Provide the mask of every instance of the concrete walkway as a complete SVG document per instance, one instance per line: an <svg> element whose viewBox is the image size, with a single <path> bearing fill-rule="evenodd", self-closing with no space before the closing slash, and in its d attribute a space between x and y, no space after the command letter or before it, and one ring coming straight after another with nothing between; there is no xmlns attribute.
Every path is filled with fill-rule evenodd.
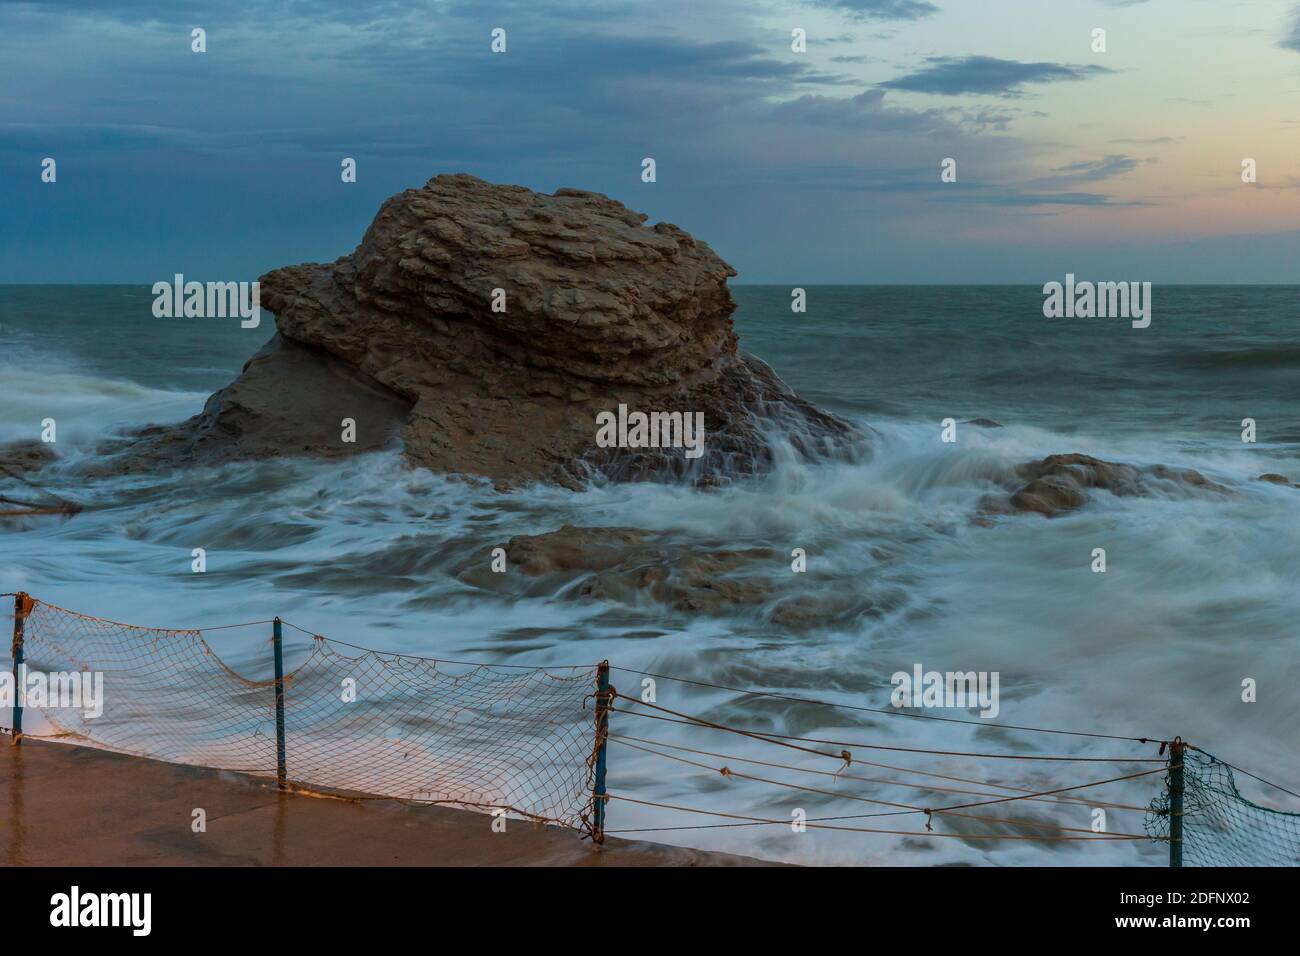
<svg viewBox="0 0 1300 956"><path fill-rule="evenodd" d="M762 865L746 858L613 838L598 850L571 831L509 819L505 833L492 833L490 815L440 807L407 807L391 801L348 801L278 792L272 783L244 775L175 765L88 748L27 738L18 746L0 736L0 865L248 866L445 865L672 866ZM206 833L194 833L191 827L195 808L206 810Z"/></svg>

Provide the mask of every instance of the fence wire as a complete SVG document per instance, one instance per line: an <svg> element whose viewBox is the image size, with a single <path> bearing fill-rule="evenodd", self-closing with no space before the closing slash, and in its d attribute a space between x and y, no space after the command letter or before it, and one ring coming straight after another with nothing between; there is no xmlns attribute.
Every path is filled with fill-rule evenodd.
<svg viewBox="0 0 1300 956"><path fill-rule="evenodd" d="M434 659L363 650L315 636L305 661L284 676L287 781L304 788L488 810L502 809L534 820L587 830L592 792L593 708L587 699L595 689L596 667L528 669L479 665L465 670ZM215 653L200 630L164 630L114 623L37 602L26 619L23 647L29 672L102 672L105 703L101 716L87 716L82 709L36 707L55 731L113 751L167 761L273 777L277 775L275 680L250 680L233 671Z"/></svg>
<svg viewBox="0 0 1300 956"><path fill-rule="evenodd" d="M1182 851L1184 866L1300 866L1300 814L1260 806L1245 798L1237 788L1232 768L1205 751L1189 748L1182 750L1183 776ZM1154 839L1168 841L1170 834L1170 794L1167 788L1153 800L1145 821L1146 832Z"/></svg>
<svg viewBox="0 0 1300 956"><path fill-rule="evenodd" d="M802 767L597 731L598 666L548 667L472 664L375 651L313 634L304 659L284 676L285 782L298 788L509 813L583 831L599 840L603 829L594 819L595 800L611 799L729 820L721 823L641 827L611 833L790 825L786 820L644 801L621 793L596 797L596 755L606 739L731 779L879 805L870 812L808 819L808 827L971 840L1170 840L1170 781L1146 809L1145 834L1097 833L1045 821L986 817L987 808L1050 802L1142 810L1078 792L1163 771L1133 768L1120 776L1067 786L1034 789L865 761L838 747L1005 760L1159 764L1154 758L959 752L797 737L726 725L611 692L612 714L647 718L830 759L833 768ZM272 778L279 777L275 678L250 679L230 668L214 651L204 634L222 628L173 630L124 625L32 600L22 622L24 661L29 673L103 675L103 713L28 700L57 734L127 754ZM1188 866L1300 866L1300 814L1263 807L1240 795L1230 765L1195 747L1183 748L1182 860ZM685 753L810 775L921 791L920 803L824 791L799 780L771 779L683 757ZM978 791L903 780L859 778L849 770L857 765L978 786ZM874 817L902 817L923 815L923 832L845 825ZM1001 832L935 832L935 821L972 819ZM1147 744L1150 738L1048 730L1043 733L1067 733ZM931 798L954 792L982 799L946 805ZM734 689L750 696L781 696Z"/></svg>

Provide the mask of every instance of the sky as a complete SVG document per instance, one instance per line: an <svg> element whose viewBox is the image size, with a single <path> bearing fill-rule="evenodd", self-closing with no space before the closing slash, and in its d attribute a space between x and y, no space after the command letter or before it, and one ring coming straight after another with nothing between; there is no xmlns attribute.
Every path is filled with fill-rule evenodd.
<svg viewBox="0 0 1300 956"><path fill-rule="evenodd" d="M450 171L550 192L564 185L602 192L705 240L740 272L737 283L1041 283L1065 278L1167 282L1300 282L1300 3L1295 0L698 0L469 2L430 0L167 0L0 0L0 282L142 282L170 279L247 280L280 266L350 253L385 197ZM357 182L341 182L343 158L357 160ZM42 160L55 159L57 181L41 182ZM491 51L493 28L505 29L506 52ZM943 160L956 160L956 182L941 182ZM206 31L206 53L191 51L194 28ZM641 181L645 157L655 159L656 182ZM1257 182L1241 181L1245 159L1255 160ZM793 50L793 30L805 31L806 50Z"/></svg>

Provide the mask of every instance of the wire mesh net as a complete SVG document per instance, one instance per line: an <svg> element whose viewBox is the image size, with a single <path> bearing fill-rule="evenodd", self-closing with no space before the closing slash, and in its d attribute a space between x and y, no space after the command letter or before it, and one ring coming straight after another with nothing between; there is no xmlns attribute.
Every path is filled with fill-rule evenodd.
<svg viewBox="0 0 1300 956"><path fill-rule="evenodd" d="M484 665L462 668L447 661L360 649L315 636L305 660L284 676L285 763L288 782L308 788L486 810L500 809L535 820L589 830L595 718L587 700L596 687L596 667L531 668ZM85 709L35 705L56 731L114 751L173 762L271 776L278 774L275 680L247 680L218 658L200 630L160 630L113 623L37 602L26 620L23 646L28 672L103 674L103 713L93 717Z"/></svg>
<svg viewBox="0 0 1300 956"><path fill-rule="evenodd" d="M505 665L476 665L370 650L313 634L300 663L283 676L284 763L287 782L311 789L506 812L595 834L594 817L597 666L536 668ZM116 752L267 777L280 774L275 679L250 679L232 669L215 653L203 630L164 630L117 623L33 601L23 619L25 667L53 683L57 675L103 676L103 712L27 697L55 732ZM1259 806L1239 793L1231 767L1203 750L1183 749L1182 863L1191 866L1300 866L1300 814ZM855 822L863 817L895 817L917 812L953 824L954 818L1012 826L1013 833L933 833L965 839L1142 840L1142 834L1097 834L1040 820L990 820L965 811L1033 800L1126 808L1077 792L1112 780L1037 791L940 774L926 775L981 785L981 792L931 786L937 792L966 794L954 807L857 797L886 809L829 820ZM816 793L807 783L767 779L694 759L724 755L647 739L658 747L650 753L735 778ZM696 729L729 732L810 754L847 761L847 754L783 741L620 697L665 712L651 716ZM1166 768L1165 788L1146 809L1145 834L1154 840L1169 841L1170 782ZM851 779L846 764L832 772L730 756L746 764ZM687 812L761 823L789 822L671 806ZM264 671L273 657L270 639L254 651ZM830 829L895 832L837 822ZM1160 771L1138 770L1115 778L1124 781ZM611 738L624 746L638 739L619 734ZM1142 764L1141 758L1095 758ZM620 796L634 804L669 806Z"/></svg>
<svg viewBox="0 0 1300 956"><path fill-rule="evenodd" d="M1183 774L1182 853L1184 866L1300 866L1300 814L1260 806L1243 797L1238 790L1231 767L1204 751L1187 749L1182 752ZM1151 803L1145 822L1147 832L1153 839L1168 840L1170 835L1170 792L1167 786Z"/></svg>

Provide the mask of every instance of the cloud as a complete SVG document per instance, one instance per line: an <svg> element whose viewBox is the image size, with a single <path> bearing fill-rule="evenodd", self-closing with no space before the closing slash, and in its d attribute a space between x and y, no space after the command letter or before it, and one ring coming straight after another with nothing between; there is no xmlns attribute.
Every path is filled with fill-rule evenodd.
<svg viewBox="0 0 1300 956"><path fill-rule="evenodd" d="M984 56L969 56L959 57L938 56L925 58L926 66L912 73L885 82L880 85L889 89L945 95L974 94L1012 96L1022 95L1022 85L1081 80L1091 77L1116 72L1107 68L1093 65L1083 66L1042 62L1027 63Z"/></svg>
<svg viewBox="0 0 1300 956"><path fill-rule="evenodd" d="M1130 207L1152 205L1148 202L1135 200L1118 200L1104 194L1074 191L1055 193L1034 193L1000 192L957 194L953 201L1010 207L1065 206L1114 207Z"/></svg>
<svg viewBox="0 0 1300 956"><path fill-rule="evenodd" d="M1131 171L1139 166L1139 161L1125 155L1113 154L1099 160L1081 161L1052 169L1053 176L1046 177L1041 181L1053 180L1077 182L1093 182L1102 180Z"/></svg>
<svg viewBox="0 0 1300 956"><path fill-rule="evenodd" d="M1123 154L1111 154L1100 159L1078 161L1053 168L1045 175L1028 180L1025 184L1025 196L1037 196L1040 203L1044 194L1065 196L1069 199L1055 204L1088 205L1145 205L1137 202L1123 202L1097 194L1080 192L1079 187L1089 184L1096 184L1128 173L1142 165L1148 165L1159 162L1155 157L1141 160Z"/></svg>
<svg viewBox="0 0 1300 956"><path fill-rule="evenodd" d="M237 8L239 17L252 17L269 22L309 11L292 9L297 5L290 0L232 0L226 10L217 10L209 0L169 0L164 5L152 0L22 0L21 4L43 16L68 16L109 20L138 27L143 24L165 24L184 27L186 33L195 26L219 30L229 19L231 8ZM366 4L358 4L349 0L315 0L309 12L323 20L360 25L374 22L425 6L420 0L387 0Z"/></svg>
<svg viewBox="0 0 1300 956"><path fill-rule="evenodd" d="M939 11L939 7L924 0L814 0L816 5L842 11L854 19L865 20L916 20L931 16Z"/></svg>
<svg viewBox="0 0 1300 956"><path fill-rule="evenodd" d="M1025 117L1043 118L1048 115L1041 111L1033 110L1029 111L1012 107L990 107L982 106L976 107L952 106L944 111L965 130L973 132L982 132L986 131L1007 132L1015 120Z"/></svg>
<svg viewBox="0 0 1300 956"><path fill-rule="evenodd" d="M881 132L952 132L952 126L936 111L922 111L892 108L885 103L885 90L872 89L848 98L809 94L779 105L773 111L773 118L783 122L794 122L817 126L826 126L844 129L868 129Z"/></svg>
<svg viewBox="0 0 1300 956"><path fill-rule="evenodd" d="M903 48L873 42L911 30L945 3L809 0L840 15L819 57L790 56L788 36L747 0L710 0L709 11L725 31L700 30L692 18L699 0L581 5L583 0L336 0L230 0L215 13L205 0L152 4L142 0L0 0L0 35L8 40L0 107L0 165L21 175L0 177L0 210L22 227L0 232L0 281L135 279L181 271L251 277L288 261L329 260L352 247L385 197L446 170L547 190L566 185L602 191L700 235L753 280L805 273L847 282L877 276L950 275L931 252L936 241L987 264L989 279L1008 275L993 253L1039 216L1086 233L1135 204L1107 195L1145 156L1105 155L1107 137L1158 134L1145 115L1060 134L1032 121L1064 84L1111 71L968 56L969 32L897 60ZM40 185L32 157L58 156L59 187ZM487 29L499 21L509 29L509 53L491 54ZM360 180L344 187L337 172L344 155L358 159ZM206 27L210 53L190 53L189 29ZM640 161L647 155L658 160L658 185L640 182ZM940 181L942 157L960 159L959 182ZM893 81L879 87L845 74L867 69ZM939 101L910 100L908 90L949 93Z"/></svg>
<svg viewBox="0 0 1300 956"><path fill-rule="evenodd" d="M1137 137L1119 138L1108 140L1113 144L1136 145L1145 145L1168 144L1183 140L1184 137L1159 136L1157 137Z"/></svg>
<svg viewBox="0 0 1300 956"><path fill-rule="evenodd" d="M1300 6L1299 4L1293 12L1290 33L1280 41L1279 45L1286 48L1300 53Z"/></svg>

